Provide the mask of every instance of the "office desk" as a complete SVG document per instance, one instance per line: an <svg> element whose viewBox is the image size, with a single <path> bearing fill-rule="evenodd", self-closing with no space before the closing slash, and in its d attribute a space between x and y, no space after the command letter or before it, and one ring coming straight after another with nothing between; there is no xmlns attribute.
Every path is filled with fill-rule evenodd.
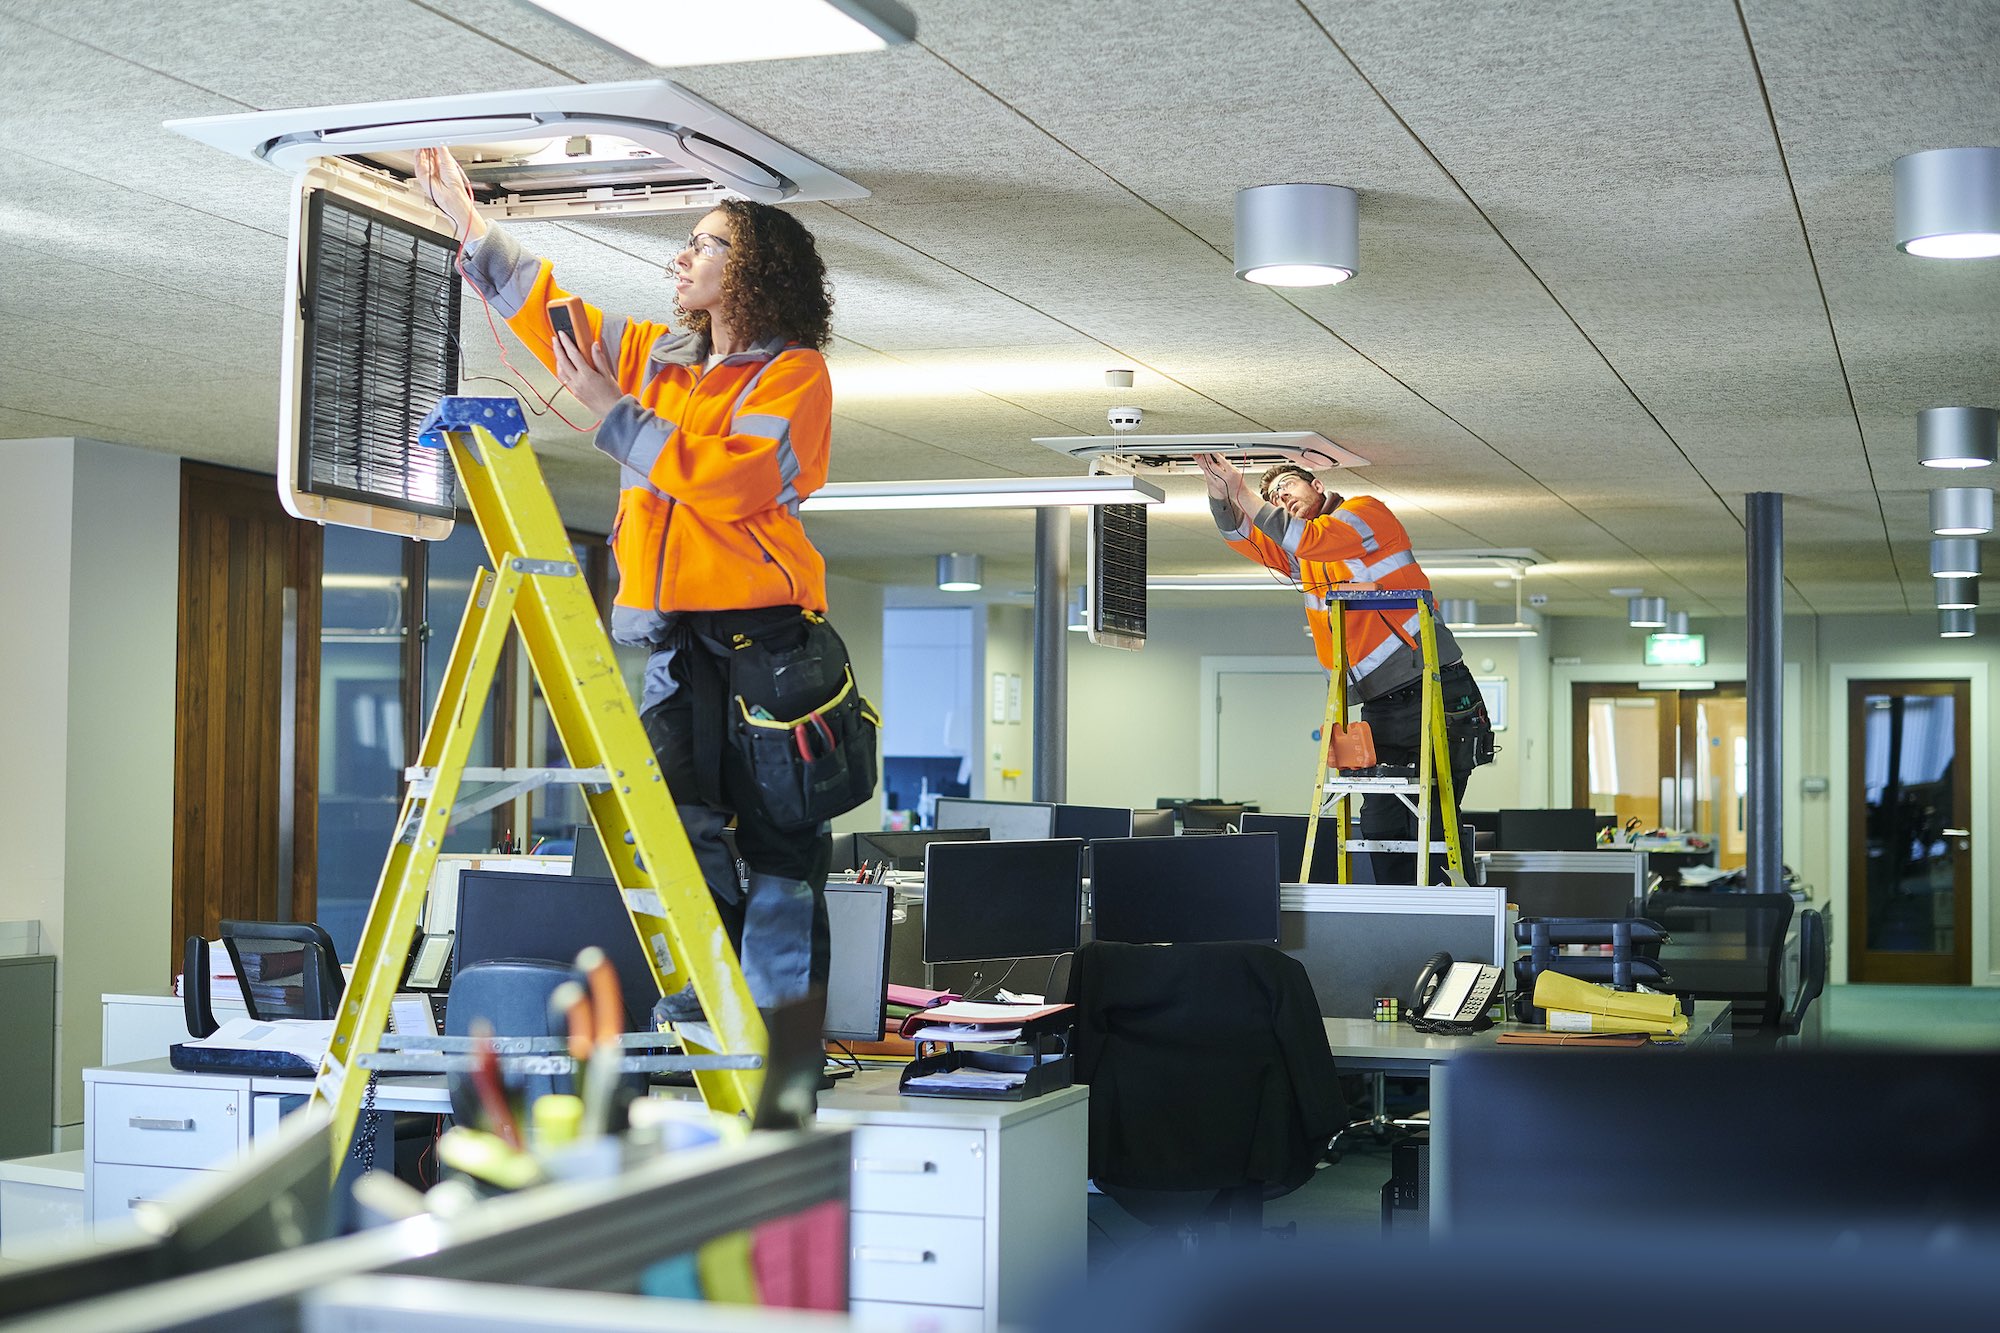
<svg viewBox="0 0 2000 1333"><path fill-rule="evenodd" d="M850 1298L882 1328L989 1330L1028 1319L1045 1291L1082 1277L1086 1251L1087 1087L1077 1086L1022 1102L901 1096L895 1068L861 1073L819 1094L819 1122L852 1128ZM85 1217L98 1226L124 1219L140 1199L155 1198L227 1165L257 1135L275 1127L289 1097L305 1098L313 1080L176 1071L165 1058L85 1070ZM441 1075L385 1075L377 1084L375 1109L448 1114L448 1098Z"/></svg>
<svg viewBox="0 0 2000 1333"><path fill-rule="evenodd" d="M1472 1051L1518 1050L1529 1058L1557 1058L1541 1047L1500 1047L1498 1037L1505 1031L1540 1030L1534 1025L1507 1022L1477 1034L1449 1036L1422 1033L1406 1023L1378 1023L1371 1019L1322 1018L1336 1064L1343 1073L1373 1072L1429 1079L1431 1180L1440 1180L1452 1147L1450 1128L1454 1115L1475 1115L1476 1108L1452 1108L1448 1068L1452 1059ZM1681 1050L1700 1048L1719 1049L1730 1044L1730 1004L1720 1001L1696 1001L1683 1046L1630 1052L1633 1059L1672 1058ZM1442 1191L1434 1189L1426 1205L1434 1235L1449 1228L1449 1197Z"/></svg>

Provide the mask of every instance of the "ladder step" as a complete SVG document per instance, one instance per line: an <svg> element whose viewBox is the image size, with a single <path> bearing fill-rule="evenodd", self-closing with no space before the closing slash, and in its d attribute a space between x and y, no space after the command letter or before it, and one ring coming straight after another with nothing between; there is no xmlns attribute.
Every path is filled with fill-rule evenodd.
<svg viewBox="0 0 2000 1333"><path fill-rule="evenodd" d="M1413 839L1371 840L1369 839L1349 839L1346 844L1347 850L1354 851L1415 853L1418 843ZM1434 852L1446 852L1452 849L1443 840L1430 843L1430 849Z"/></svg>
<svg viewBox="0 0 2000 1333"><path fill-rule="evenodd" d="M591 768L519 767L489 767L467 766L461 770L461 780L465 782L521 782L532 781L539 785L550 783L568 783L608 785L611 779L607 769L602 765ZM439 773L436 768L412 766L404 769L404 776L420 794L426 794L434 788Z"/></svg>
<svg viewBox="0 0 2000 1333"><path fill-rule="evenodd" d="M1400 793L1415 794L1422 790L1421 784L1413 780L1385 778L1360 778L1328 780L1325 785L1326 792L1339 794L1356 793Z"/></svg>

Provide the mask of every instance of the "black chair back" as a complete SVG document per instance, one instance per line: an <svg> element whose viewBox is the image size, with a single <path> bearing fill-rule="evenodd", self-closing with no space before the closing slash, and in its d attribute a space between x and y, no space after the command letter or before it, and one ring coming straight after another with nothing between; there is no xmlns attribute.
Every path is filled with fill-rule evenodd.
<svg viewBox="0 0 2000 1333"><path fill-rule="evenodd" d="M1690 890L1657 890L1647 897L1644 915L1660 924L1672 937L1659 954L1677 989L1699 999L1726 1000L1734 1005L1733 1026L1778 1029L1783 1023L1782 967L1784 943L1795 904L1787 893L1739 893Z"/></svg>
<svg viewBox="0 0 2000 1333"><path fill-rule="evenodd" d="M1809 1009L1823 991L1829 968L1829 944L1824 915L1816 909L1807 909L1799 914L1800 947L1801 951L1799 989L1784 1017L1782 1029L1785 1036L1796 1036L1800 1032Z"/></svg>
<svg viewBox="0 0 2000 1333"><path fill-rule="evenodd" d="M1142 1191L1221 1191L1253 1186L1273 1197L1309 1180L1331 1137L1348 1118L1311 983L1300 962L1267 945L1230 943L1135 945L1092 941L1077 953L1068 994L1076 1009L1076 1078L1090 1086L1089 1174L1116 1199L1119 1186Z"/></svg>

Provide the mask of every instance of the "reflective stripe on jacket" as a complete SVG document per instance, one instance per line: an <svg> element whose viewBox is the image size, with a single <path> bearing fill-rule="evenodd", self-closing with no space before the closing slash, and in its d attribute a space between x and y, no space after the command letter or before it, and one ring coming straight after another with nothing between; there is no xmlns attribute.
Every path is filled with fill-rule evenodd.
<svg viewBox="0 0 2000 1333"><path fill-rule="evenodd" d="M1254 515L1241 515L1224 499L1211 500L1211 512L1227 543L1245 556L1293 580L1303 590L1308 622L1319 662L1330 671L1335 664L1329 597L1335 583L1372 582L1384 590L1428 590L1431 585L1413 556L1407 533L1387 506L1372 497L1360 496L1309 520L1299 520L1275 505L1263 503ZM1350 607L1344 617L1349 680L1360 700L1374 699L1421 679L1417 613L1414 609L1389 611ZM1435 625L1440 667L1460 660L1461 651L1440 620Z"/></svg>
<svg viewBox="0 0 2000 1333"><path fill-rule="evenodd" d="M611 540L620 570L611 628L614 639L630 643L656 642L664 612L739 610L786 605L826 611L825 563L798 521L798 502L826 481L831 430L831 389L826 365L819 351L774 339L705 367L707 339L589 307L595 359L610 366L626 397L603 415L594 446L621 464L619 503ZM528 253L496 226L465 256L467 276L543 364L554 369L548 303L570 295L554 282L551 264Z"/></svg>

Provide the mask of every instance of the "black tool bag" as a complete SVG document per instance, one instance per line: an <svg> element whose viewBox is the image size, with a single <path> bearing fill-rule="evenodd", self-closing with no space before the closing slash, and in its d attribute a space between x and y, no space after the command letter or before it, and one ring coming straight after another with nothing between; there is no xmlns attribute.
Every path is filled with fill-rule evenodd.
<svg viewBox="0 0 2000 1333"><path fill-rule="evenodd" d="M731 635L727 660L728 729L723 761L737 790L754 789L770 823L781 830L811 827L868 801L876 786L879 715L860 693L844 643L824 616L806 610L770 629Z"/></svg>
<svg viewBox="0 0 2000 1333"><path fill-rule="evenodd" d="M1478 693L1446 699L1446 737L1452 768L1467 770L1493 762L1497 751L1494 732L1486 705Z"/></svg>

